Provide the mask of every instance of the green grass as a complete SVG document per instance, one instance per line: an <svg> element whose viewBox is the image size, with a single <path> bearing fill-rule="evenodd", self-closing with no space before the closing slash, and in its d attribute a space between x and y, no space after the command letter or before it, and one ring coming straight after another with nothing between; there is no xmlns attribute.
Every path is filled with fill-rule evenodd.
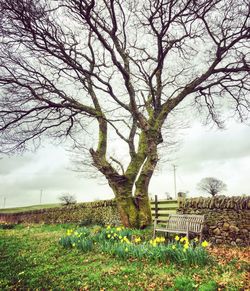
<svg viewBox="0 0 250 291"><path fill-rule="evenodd" d="M134 259L122 260L106 253L102 253L95 245L92 251L85 253L75 248L65 249L59 243L59 239L66 234L66 229L72 228L72 225L43 225L25 226L19 225L12 229L0 229L0 290L24 290L31 289L46 290L50 289L57 290L74 290L78 289L85 290L99 290L105 288L105 290L187 290L187 285L189 290L216 290L217 286L225 290L243 290L247 283L246 279L247 267L236 260L230 264L222 265L215 261L212 265L207 265L203 267L193 266L191 267L176 265L170 262L164 263L151 262L145 259Z"/></svg>
<svg viewBox="0 0 250 291"><path fill-rule="evenodd" d="M16 213L29 211L34 210L46 209L49 208L62 207L62 205L58 203L59 204L44 204L28 206L23 207L9 208L4 208L0 209L0 213Z"/></svg>

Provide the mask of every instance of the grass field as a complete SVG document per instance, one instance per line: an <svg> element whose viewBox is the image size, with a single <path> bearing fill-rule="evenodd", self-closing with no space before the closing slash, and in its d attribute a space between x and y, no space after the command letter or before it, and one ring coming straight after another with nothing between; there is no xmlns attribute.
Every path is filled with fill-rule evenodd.
<svg viewBox="0 0 250 291"><path fill-rule="evenodd" d="M25 226L19 225L12 229L0 229L0 290L24 290L31 289L46 290L50 289L57 290L141 290L199 290L203 291L222 290L249 290L247 286L248 282L247 273L249 269L249 249L217 247L210 250L215 259L213 263L203 267L194 266L190 267L176 265L169 262L165 264L136 259L121 260L103 253L98 248L88 253L84 253L76 249L64 249L58 242L61 236L65 235L66 229L73 226L65 225L41 225ZM151 236L150 230L147 236Z"/></svg>
<svg viewBox="0 0 250 291"><path fill-rule="evenodd" d="M10 208L2 208L0 209L0 213L16 213L28 211L33 210L37 210L49 208L61 207L62 205L58 203L59 204L46 204L34 205L22 207Z"/></svg>

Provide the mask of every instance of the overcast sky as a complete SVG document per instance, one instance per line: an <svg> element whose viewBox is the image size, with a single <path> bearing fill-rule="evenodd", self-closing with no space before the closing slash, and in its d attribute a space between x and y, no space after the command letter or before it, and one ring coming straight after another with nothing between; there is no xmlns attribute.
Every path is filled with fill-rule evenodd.
<svg viewBox="0 0 250 291"><path fill-rule="evenodd" d="M159 195L163 199L168 191L173 197L174 193L173 163L177 166L176 173L177 191L189 191L189 196L199 196L202 194L196 188L197 183L203 178L211 176L223 180L227 185L228 190L222 194L229 195L250 194L250 183L249 179L250 171L250 127L244 124L234 123L230 122L227 126L228 129L222 131L217 129L212 129L196 123L182 133L182 145L177 151L171 154L171 161L163 165L152 179L150 186L150 193ZM67 153L62 147L48 145L41 148L37 153L26 153L22 156L17 156L7 157L0 160L0 208L3 207L5 197L5 207L12 207L39 204L41 191L42 191L42 203L58 203L58 196L63 193L70 193L75 195L78 201L88 201L112 198L113 194L109 187L106 185L104 179L100 184L98 180L90 179L69 170L70 166L69 157Z"/></svg>

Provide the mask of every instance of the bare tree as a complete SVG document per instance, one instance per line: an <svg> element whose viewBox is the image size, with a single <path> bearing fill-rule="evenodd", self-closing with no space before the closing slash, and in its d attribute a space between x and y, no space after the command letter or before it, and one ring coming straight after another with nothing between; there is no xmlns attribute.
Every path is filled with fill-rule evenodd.
<svg viewBox="0 0 250 291"><path fill-rule="evenodd" d="M63 194L62 194L57 198L61 201L62 205L68 206L74 204L78 203L77 202L75 196L67 193Z"/></svg>
<svg viewBox="0 0 250 291"><path fill-rule="evenodd" d="M11 152L39 146L41 138L45 136L63 141L73 141L73 146L80 148L89 155L92 164L107 180L115 195L124 226L143 227L151 223L151 214L148 193L148 186L159 158L158 153L159 145L168 138L168 134L164 129L181 104L190 104L207 114L207 119L216 123L219 127L223 127L223 115L222 106L242 120L248 118L249 106L249 4L247 0L112 0L49 0L0 0L0 86L0 144L2 152ZM119 142L113 143L115 136ZM127 155L121 148L127 149Z"/></svg>
<svg viewBox="0 0 250 291"><path fill-rule="evenodd" d="M227 189L227 188L226 184L222 181L218 179L211 177L207 177L202 179L201 180L197 186L198 189L206 192L212 195L213 197L220 192L221 192Z"/></svg>

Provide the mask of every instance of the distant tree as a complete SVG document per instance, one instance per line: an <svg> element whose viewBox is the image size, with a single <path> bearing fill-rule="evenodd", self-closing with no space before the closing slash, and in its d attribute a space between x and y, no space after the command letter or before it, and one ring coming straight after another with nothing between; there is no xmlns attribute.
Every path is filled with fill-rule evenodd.
<svg viewBox="0 0 250 291"><path fill-rule="evenodd" d="M222 191L227 189L227 188L226 184L222 181L218 179L211 177L208 177L201 179L202 180L198 183L197 188L200 190L205 191L213 196L214 196L218 193Z"/></svg>
<svg viewBox="0 0 250 291"><path fill-rule="evenodd" d="M76 204L77 203L76 199L74 195L69 194L65 193L67 194L61 194L58 199L61 201L62 205L67 206L72 204Z"/></svg>
<svg viewBox="0 0 250 291"><path fill-rule="evenodd" d="M172 200L173 199L170 194L169 192L165 192L166 198L168 200Z"/></svg>

